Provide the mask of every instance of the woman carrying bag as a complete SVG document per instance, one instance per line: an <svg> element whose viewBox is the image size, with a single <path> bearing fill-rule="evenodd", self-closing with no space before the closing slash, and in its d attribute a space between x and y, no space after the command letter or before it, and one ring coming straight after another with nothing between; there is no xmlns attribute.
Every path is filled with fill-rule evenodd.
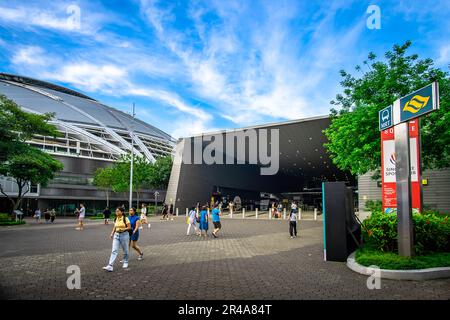
<svg viewBox="0 0 450 320"><path fill-rule="evenodd" d="M112 231L109 238L113 239L112 250L108 265L102 269L111 272L113 271L113 266L118 254L119 247L122 247L123 251L124 251L123 268L128 268L128 256L130 237L131 225L129 219L125 215L124 208L120 207L116 209L116 217Z"/></svg>

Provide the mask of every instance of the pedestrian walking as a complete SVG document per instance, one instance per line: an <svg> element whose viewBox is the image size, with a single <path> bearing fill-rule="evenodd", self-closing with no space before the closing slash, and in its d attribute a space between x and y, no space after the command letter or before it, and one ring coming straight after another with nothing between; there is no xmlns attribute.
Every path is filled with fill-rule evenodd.
<svg viewBox="0 0 450 320"><path fill-rule="evenodd" d="M289 220L289 227L290 237L291 239L297 237L297 214L294 210L292 211L291 211Z"/></svg>
<svg viewBox="0 0 450 320"><path fill-rule="evenodd" d="M34 217L36 219L36 223L41 223L41 212L39 208L37 208L35 212Z"/></svg>
<svg viewBox="0 0 450 320"><path fill-rule="evenodd" d="M173 221L174 220L172 216L173 216L174 208L173 204L170 204L169 209L169 214L167 219L169 220L169 219Z"/></svg>
<svg viewBox="0 0 450 320"><path fill-rule="evenodd" d="M136 214L136 210L134 207L129 210L129 218L131 228L130 241L130 247L134 249L138 254L139 255L138 260L142 260L143 258L143 253L141 249L139 248L137 244L139 237L140 218Z"/></svg>
<svg viewBox="0 0 450 320"><path fill-rule="evenodd" d="M297 213L298 211L298 207L295 201L293 201L291 205L291 212L293 212Z"/></svg>
<svg viewBox="0 0 450 320"><path fill-rule="evenodd" d="M107 225L109 224L109 220L111 215L111 212L109 208L110 207L106 207L104 211L103 210L104 220L104 224Z"/></svg>
<svg viewBox="0 0 450 320"><path fill-rule="evenodd" d="M189 237L190 233L191 227L193 227L196 235L198 235L198 230L196 225L197 219L197 211L195 207L192 207L188 215L188 223L187 234Z"/></svg>
<svg viewBox="0 0 450 320"><path fill-rule="evenodd" d="M200 236L203 236L203 231L205 237L207 236L207 232L209 227L208 217L207 206L203 206L201 211L200 214L200 221L199 225L200 231Z"/></svg>
<svg viewBox="0 0 450 320"><path fill-rule="evenodd" d="M83 223L85 216L85 207L83 203L80 203L80 209L78 209L78 228L77 226L76 230L81 231L84 229Z"/></svg>
<svg viewBox="0 0 450 320"><path fill-rule="evenodd" d="M44 212L45 223L48 224L50 221L50 210L47 208Z"/></svg>
<svg viewBox="0 0 450 320"><path fill-rule="evenodd" d="M124 252L123 268L128 268L128 263L130 235L129 232L131 228L130 220L125 216L125 213L122 207L118 207L115 212L116 216L113 228L110 237L113 240L112 245L112 250L109 261L108 265L102 269L111 272L113 271L113 266L118 254L119 247L121 247Z"/></svg>
<svg viewBox="0 0 450 320"><path fill-rule="evenodd" d="M166 203L164 203L162 212L163 216L162 215L162 220L166 219L166 218L168 214L168 207Z"/></svg>
<svg viewBox="0 0 450 320"><path fill-rule="evenodd" d="M283 206L282 203L279 203L277 207L277 217L280 218L282 217Z"/></svg>
<svg viewBox="0 0 450 320"><path fill-rule="evenodd" d="M143 225L146 224L149 229L151 226L147 219L147 206L143 203L141 208L140 219L141 226L140 227L141 231L143 229Z"/></svg>
<svg viewBox="0 0 450 320"><path fill-rule="evenodd" d="M54 223L56 216L56 212L54 208L50 211L50 219L51 223Z"/></svg>
<svg viewBox="0 0 450 320"><path fill-rule="evenodd" d="M214 227L212 234L216 239L217 237L217 233L220 231L221 227L221 223L220 218L221 212L218 205L216 204L212 210L211 214L212 220Z"/></svg>

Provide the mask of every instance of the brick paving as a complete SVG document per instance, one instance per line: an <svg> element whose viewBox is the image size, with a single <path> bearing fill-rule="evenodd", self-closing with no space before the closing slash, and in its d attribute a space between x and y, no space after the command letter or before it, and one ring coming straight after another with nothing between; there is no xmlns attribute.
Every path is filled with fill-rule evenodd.
<svg viewBox="0 0 450 320"><path fill-rule="evenodd" d="M114 272L108 273L101 269L107 264L111 250L109 235L112 226L102 225L102 221L88 221L84 231L74 231L74 220L58 219L55 225L36 225L31 222L24 226L0 228L0 296L4 299L195 299L444 299L450 299L450 279L426 281L398 281L381 279L381 290L369 290L366 285L367 277L350 271L343 262L323 262L322 221L302 221L299 228L299 238L289 239L287 222L278 220L224 219L221 237L201 239L195 236L187 237L185 219L181 217L171 221L163 221L153 218L151 229L144 229L138 242L144 252L144 260L138 262L136 253L132 252L128 270L122 269L117 258ZM81 290L69 290L66 285L67 277L66 270L69 265L78 265L81 270Z"/></svg>

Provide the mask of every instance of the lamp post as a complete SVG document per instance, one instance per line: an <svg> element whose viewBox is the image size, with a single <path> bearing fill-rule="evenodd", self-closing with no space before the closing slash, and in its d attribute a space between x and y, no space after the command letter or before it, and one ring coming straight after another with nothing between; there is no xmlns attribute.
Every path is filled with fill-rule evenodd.
<svg viewBox="0 0 450 320"><path fill-rule="evenodd" d="M130 185L129 204L129 208L132 208L132 202L133 182L133 172L134 152L134 140L133 135L134 137L133 129L134 125L135 113L135 105L133 102L133 109L132 114L133 120L131 124L131 129L130 133L131 141L131 154L130 173Z"/></svg>

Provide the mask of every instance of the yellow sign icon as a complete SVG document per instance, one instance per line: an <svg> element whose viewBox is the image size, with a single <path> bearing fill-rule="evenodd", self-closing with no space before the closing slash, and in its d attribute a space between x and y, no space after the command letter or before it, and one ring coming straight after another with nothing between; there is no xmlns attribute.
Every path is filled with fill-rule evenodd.
<svg viewBox="0 0 450 320"><path fill-rule="evenodd" d="M414 95L411 100L407 102L404 106L403 111L408 111L412 113L416 113L421 109L426 106L431 96L425 97L418 95Z"/></svg>

